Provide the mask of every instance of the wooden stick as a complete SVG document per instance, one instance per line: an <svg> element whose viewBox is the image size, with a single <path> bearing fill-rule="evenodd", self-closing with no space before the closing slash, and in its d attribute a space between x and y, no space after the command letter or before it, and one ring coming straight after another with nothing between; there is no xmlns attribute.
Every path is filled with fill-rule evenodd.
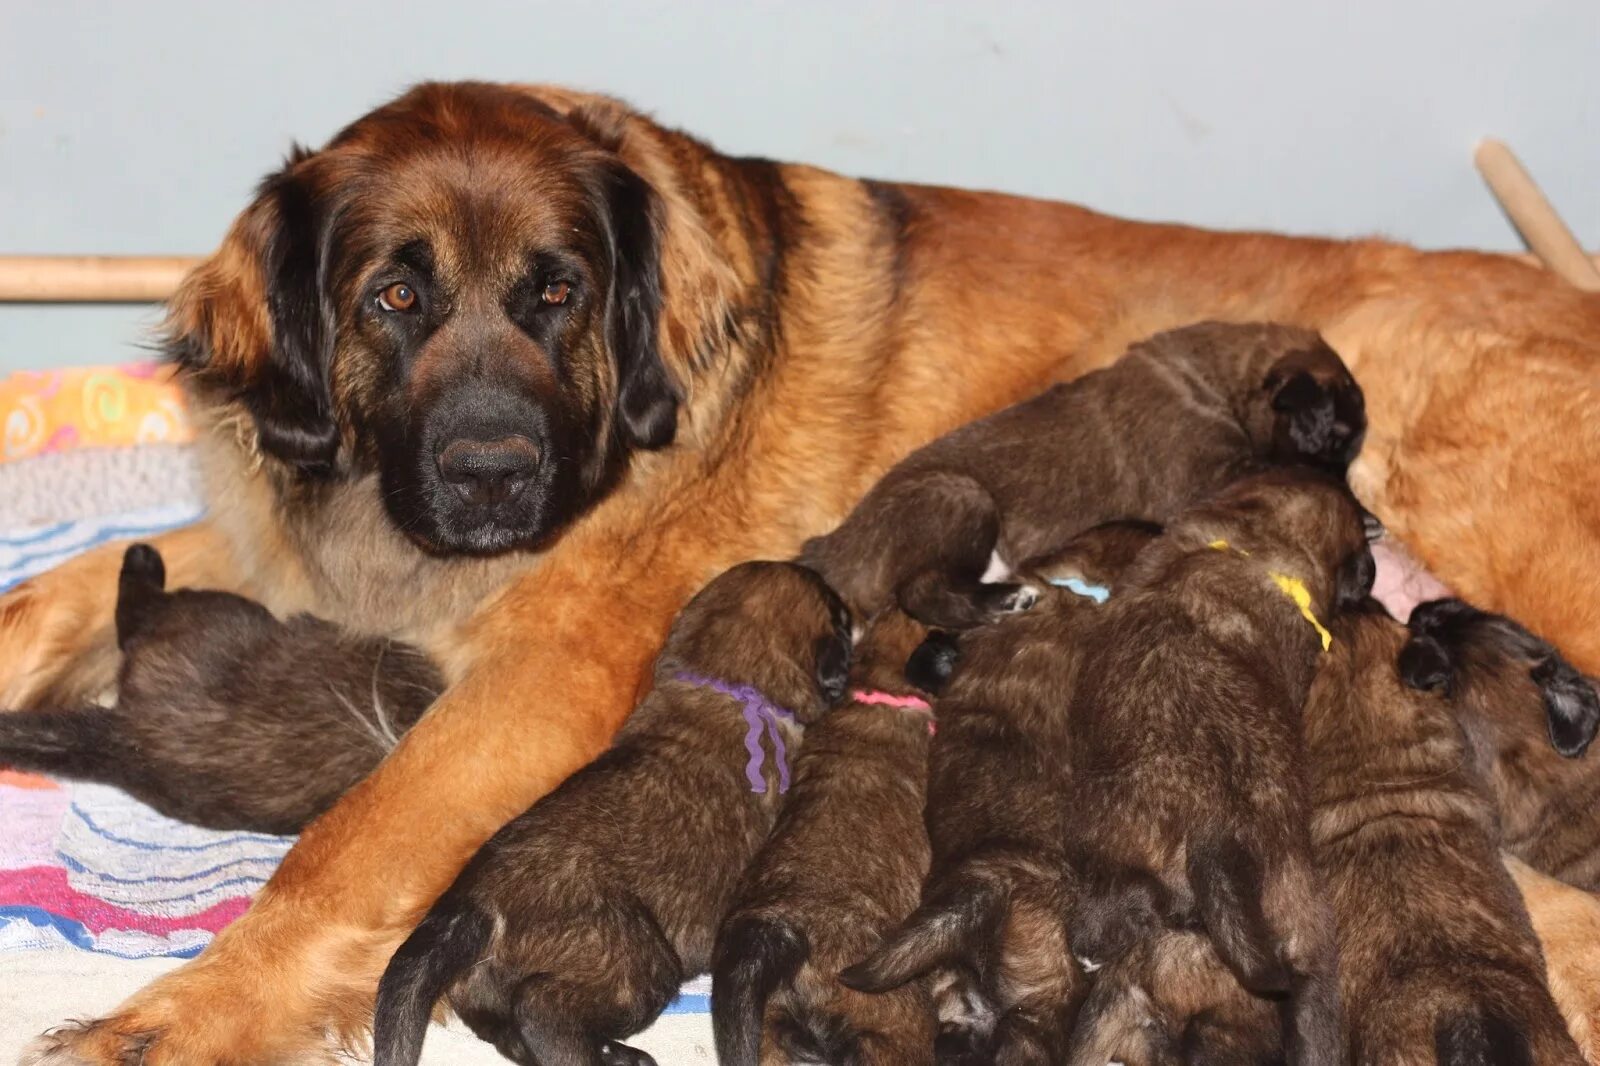
<svg viewBox="0 0 1600 1066"><path fill-rule="evenodd" d="M194 257L78 256L0 256L0 302L60 302L85 303L158 302L169 298L184 275L201 260Z"/></svg>
<svg viewBox="0 0 1600 1066"><path fill-rule="evenodd" d="M1573 285L1586 291L1600 291L1600 269L1583 251L1579 243L1510 148L1498 140L1486 139L1477 148L1474 161L1491 190L1530 248L1548 268Z"/></svg>

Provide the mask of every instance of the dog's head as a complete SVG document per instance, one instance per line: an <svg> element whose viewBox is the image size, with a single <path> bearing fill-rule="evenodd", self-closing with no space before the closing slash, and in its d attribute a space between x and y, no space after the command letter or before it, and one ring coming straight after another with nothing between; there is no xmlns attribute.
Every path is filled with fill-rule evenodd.
<svg viewBox="0 0 1600 1066"><path fill-rule="evenodd" d="M1315 334L1307 334L1304 345L1284 353L1271 365L1262 381L1259 399L1269 413L1270 433L1269 456L1277 462L1306 463L1342 474L1359 453L1367 428L1364 394L1337 353Z"/></svg>
<svg viewBox="0 0 1600 1066"><path fill-rule="evenodd" d="M754 561L735 565L714 579L692 598L675 619L656 667L657 680L666 680L682 669L757 688L769 698L794 712L799 722L808 723L842 700L848 686L854 642L854 621L844 602L818 574L806 567L786 562Z"/></svg>
<svg viewBox="0 0 1600 1066"><path fill-rule="evenodd" d="M1326 619L1333 610L1355 608L1371 594L1377 570L1368 539L1368 514L1341 479L1329 472L1305 466L1288 466L1271 469L1239 480L1173 524L1189 542L1221 543L1251 556L1271 570L1304 581L1317 616Z"/></svg>
<svg viewBox="0 0 1600 1066"><path fill-rule="evenodd" d="M595 113L522 90L481 84L423 85L349 126L318 152L297 151L266 181L216 253L187 280L171 305L167 346L196 389L219 403L236 403L248 414L259 452L304 482L371 475L393 524L431 552L481 554L537 545L605 492L632 448L660 449L674 438L680 391L656 341L662 300L662 203L651 185L623 157L628 134L619 104Z"/></svg>
<svg viewBox="0 0 1600 1066"><path fill-rule="evenodd" d="M1407 621L1411 635L1398 660L1401 679L1412 688L1443 692L1461 707L1502 734L1501 744L1513 744L1517 737L1547 735L1551 747L1565 757L1581 757L1600 730L1600 698L1592 681L1567 662L1554 647L1506 616L1488 613L1457 599L1447 598L1419 604Z"/></svg>

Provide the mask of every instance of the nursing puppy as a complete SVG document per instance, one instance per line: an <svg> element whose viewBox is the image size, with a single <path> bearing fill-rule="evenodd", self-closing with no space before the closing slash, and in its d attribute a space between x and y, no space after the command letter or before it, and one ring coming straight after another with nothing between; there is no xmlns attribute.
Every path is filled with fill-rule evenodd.
<svg viewBox="0 0 1600 1066"><path fill-rule="evenodd" d="M840 976L847 987L885 993L930 973L944 1005L967 1000L968 1016L955 1018L942 1008L941 1059L1012 1064L1061 1062L1085 981L1068 943L1065 917L1076 888L1062 852L1063 812L1059 798L1066 753L1065 695L1072 691L1081 659L1075 647L1079 632L1101 608L1097 597L1046 585L1042 601L1032 610L961 634L956 671L937 703L938 732L931 747L926 818L933 860L920 907L869 957ZM1036 560L1032 572L1078 575L1098 586L1115 586L1118 576L1104 567L1132 558L1154 535L1142 524L1115 523L1083 533L1060 558Z"/></svg>
<svg viewBox="0 0 1600 1066"><path fill-rule="evenodd" d="M1491 784L1499 810L1504 849L1542 872L1589 891L1600 891L1600 762L1583 756L1600 725L1600 703L1593 682L1576 671L1553 647L1507 617L1486 613L1454 598L1419 604L1408 623L1413 635L1401 659L1401 674L1411 686L1446 690L1467 734L1473 755Z"/></svg>
<svg viewBox="0 0 1600 1066"><path fill-rule="evenodd" d="M1076 656L1094 666L1093 683L1076 686L1070 697L1067 858L1086 880L1071 921L1072 950L1093 964L1106 964L1163 926L1194 926L1205 930L1220 957L1249 991L1283 998L1287 1057L1294 1063L1342 1063L1333 920L1312 861L1299 735L1300 713L1326 647L1321 619L1368 594L1374 573L1361 510L1342 482L1303 468L1272 471L1241 480L1208 502L1185 513L1137 557L1118 592L1077 642Z"/></svg>
<svg viewBox="0 0 1600 1066"><path fill-rule="evenodd" d="M1162 333L1132 347L1115 363L947 434L908 456L881 479L834 532L808 542L801 559L818 570L860 615L869 616L896 599L909 613L932 625L959 629L1028 605L1034 593L1018 582L996 581L1026 559L1059 548L1071 535L1098 523L1130 516L1162 521L1263 463L1307 462L1342 472L1358 451L1366 428L1363 394L1335 352L1315 332L1282 325L1208 322ZM932 529L922 518L931 512L942 516Z"/></svg>
<svg viewBox="0 0 1600 1066"><path fill-rule="evenodd" d="M261 605L234 594L214 591L166 591L162 556L146 545L134 545L125 552L116 607L117 638L123 654L113 706L0 713L0 765L115 785L170 817L219 829L295 834L371 771L427 709L444 685L443 676L420 651L395 641L355 636L307 614L280 621Z"/></svg>
<svg viewBox="0 0 1600 1066"><path fill-rule="evenodd" d="M930 859L923 815L932 712L928 699L948 676L954 658L939 644L911 659L929 631L893 608L873 621L856 651L849 699L807 732L791 790L771 837L746 873L737 901L719 933L713 966L712 1012L719 1062L726 1066L807 1062L847 1063L856 1066L914 1066L932 1063L937 1020L928 988L918 982L877 997L841 986L836 974L877 946L883 936L915 908Z"/></svg>
<svg viewBox="0 0 1600 1066"><path fill-rule="evenodd" d="M768 833L789 784L788 755L807 726L845 693L852 627L847 609L815 573L792 564L767 562L737 565L702 589L677 617L655 667L654 684L608 751L489 839L395 955L380 983L375 1022L375 1063L385 1066L416 1063L435 1002L441 995L476 1034L514 1061L542 1066L637 1066L652 1060L619 1042L655 1019L685 978L707 969L719 921L732 901L738 878Z"/></svg>
<svg viewBox="0 0 1600 1066"><path fill-rule="evenodd" d="M1523 1063L1579 1065L1584 1062L1547 987L1545 961L1516 885L1500 861L1496 813L1484 780L1468 757L1466 740L1445 699L1405 684L1397 666L1409 633L1373 600L1332 620L1333 646L1311 692L1304 719L1313 801L1312 838L1338 923L1339 966L1347 1045L1354 1061L1381 1066L1434 1062L1447 1066Z"/></svg>

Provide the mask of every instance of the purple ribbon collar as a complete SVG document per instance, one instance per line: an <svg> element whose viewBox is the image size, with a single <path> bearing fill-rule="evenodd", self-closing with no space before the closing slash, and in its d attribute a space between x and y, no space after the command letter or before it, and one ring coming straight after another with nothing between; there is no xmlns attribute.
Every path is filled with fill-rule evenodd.
<svg viewBox="0 0 1600 1066"><path fill-rule="evenodd" d="M753 686L733 683L686 671L680 671L674 678L680 682L709 689L739 701L743 706L743 714L748 726L745 738L745 747L749 755L744 771L753 793L762 794L767 793L767 783L763 771L765 752L761 742L763 731L771 742L778 774L778 792L785 795L791 786L788 754L780 726L781 721L793 723L795 719L793 713L769 700Z"/></svg>

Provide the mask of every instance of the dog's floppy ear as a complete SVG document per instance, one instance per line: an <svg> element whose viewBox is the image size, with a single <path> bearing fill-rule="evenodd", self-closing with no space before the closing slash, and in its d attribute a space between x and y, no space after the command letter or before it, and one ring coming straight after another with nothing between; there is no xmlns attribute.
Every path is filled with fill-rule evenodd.
<svg viewBox="0 0 1600 1066"><path fill-rule="evenodd" d="M1550 739L1558 754L1570 758L1582 756L1600 729L1600 699L1592 683L1558 655L1551 655L1534 666L1529 675L1542 691Z"/></svg>
<svg viewBox="0 0 1600 1066"><path fill-rule="evenodd" d="M658 335L662 298L658 201L646 182L631 169L619 163L613 166L609 177L608 209L611 223L613 262L612 292L608 313L608 328L618 372L618 420L623 437L634 446L652 449L668 446L675 436L679 397L660 354Z"/></svg>
<svg viewBox="0 0 1600 1066"><path fill-rule="evenodd" d="M296 172L308 156L298 149L283 170L265 180L255 201L235 223L219 249L186 279L170 305L165 330L168 356L203 382L215 382L243 403L255 423L261 450L310 475L323 476L332 472L340 441L328 381L332 338L332 309L321 284L322 227L308 182Z"/></svg>

